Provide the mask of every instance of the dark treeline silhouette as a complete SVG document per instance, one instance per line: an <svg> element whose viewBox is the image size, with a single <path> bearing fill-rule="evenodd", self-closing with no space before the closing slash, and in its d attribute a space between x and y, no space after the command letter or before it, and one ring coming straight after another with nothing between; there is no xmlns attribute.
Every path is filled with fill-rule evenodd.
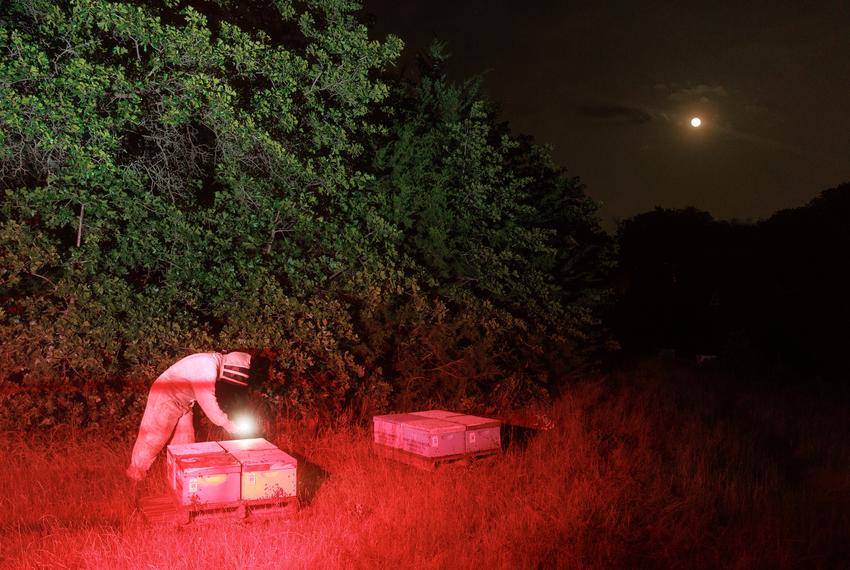
<svg viewBox="0 0 850 570"><path fill-rule="evenodd" d="M823 192L804 207L779 211L767 220L754 223L719 221L707 213L692 208L677 210L659 208L624 221L618 226L619 262L618 300L609 321L628 355L663 351L680 356L716 355L721 362L776 365L802 376L840 379L845 364L850 316L850 273L847 269L850 246L850 183Z"/></svg>

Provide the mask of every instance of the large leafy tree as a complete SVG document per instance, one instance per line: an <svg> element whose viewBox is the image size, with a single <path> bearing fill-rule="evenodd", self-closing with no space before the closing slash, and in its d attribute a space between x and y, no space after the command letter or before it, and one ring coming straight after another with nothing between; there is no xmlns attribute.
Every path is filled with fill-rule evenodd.
<svg viewBox="0 0 850 570"><path fill-rule="evenodd" d="M598 225L595 204L587 198L579 181L553 166L547 150L511 133L480 92L476 78L459 85L446 78L443 46L437 43L421 59L416 79L397 82L392 99L392 129L387 141L375 151L380 194L387 197L383 216L402 232L399 249L418 287L390 318L396 327L385 353L392 355L391 367L404 379L406 395L420 400L450 394L459 398L480 397L496 405L508 405L547 394L563 372L586 359L588 346L598 346L600 329L596 311L606 298L605 281L609 264L610 241Z"/></svg>
<svg viewBox="0 0 850 570"><path fill-rule="evenodd" d="M366 114L388 92L374 72L390 64L400 51L400 40L372 41L353 15L358 5L344 0L316 2L113 2L105 0L13 0L0 6L0 187L4 194L0 220L0 291L2 295L0 375L31 384L49 378L108 377L120 372L148 376L177 354L214 347L271 346L282 363L292 370L320 369L343 387L361 371L347 348L356 338L336 291L362 293L371 287L374 276L392 274L393 254L383 250L391 229L378 217L366 174L355 167L362 141L375 131ZM264 25L242 30L226 14L263 13L263 18L241 18Z"/></svg>
<svg viewBox="0 0 850 570"><path fill-rule="evenodd" d="M388 70L402 47L399 40L372 41L356 17L358 4L344 0L163 0L156 2L89 0L13 0L0 6L0 255L0 379L19 396L4 399L4 414L25 414L33 402L21 396L30 387L59 396L42 404L42 416L67 411L91 422L121 416L121 398L103 395L104 390L144 393L144 385L173 358L194 350L266 348L279 364L264 394L273 406L338 414L347 409L363 415L388 406L424 405L428 400L508 405L546 394L556 374L576 363L598 329L594 311L603 298L607 243L579 182L553 167L546 151L509 132L471 83L455 86L442 75L440 52L432 52L427 71L413 81L395 80ZM71 386L72 390L43 390L46 381Z"/></svg>

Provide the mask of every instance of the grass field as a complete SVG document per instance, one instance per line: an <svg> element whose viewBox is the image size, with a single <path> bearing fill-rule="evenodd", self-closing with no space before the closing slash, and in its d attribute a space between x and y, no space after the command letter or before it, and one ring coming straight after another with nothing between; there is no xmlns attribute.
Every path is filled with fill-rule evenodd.
<svg viewBox="0 0 850 570"><path fill-rule="evenodd" d="M506 453L468 466L447 466L430 473L382 459L371 452L370 434L365 428L320 432L297 425L279 425L266 437L298 457L301 509L291 518L247 522L229 520L177 527L147 525L135 509L123 472L131 442L102 433L3 434L0 473L0 568L210 569L329 568L846 568L850 562L850 420L845 397L826 389L779 387L764 382L743 387L725 375L664 364L652 364L577 383L548 411L551 429L505 429ZM166 489L161 458L139 491L148 494Z"/></svg>

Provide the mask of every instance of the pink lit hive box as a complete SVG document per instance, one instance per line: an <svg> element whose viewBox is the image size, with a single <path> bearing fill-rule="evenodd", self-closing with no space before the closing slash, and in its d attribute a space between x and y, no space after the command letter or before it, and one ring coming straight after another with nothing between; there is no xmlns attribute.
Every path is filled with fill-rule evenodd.
<svg viewBox="0 0 850 570"><path fill-rule="evenodd" d="M429 458L461 454L465 453L465 426L441 419L421 417L406 421L403 425L402 444L400 449Z"/></svg>
<svg viewBox="0 0 850 570"><path fill-rule="evenodd" d="M296 496L296 479L297 461L270 442L262 438L171 445L167 446L167 481L179 505L185 506L235 503L241 501L252 502L287 498Z"/></svg>
<svg viewBox="0 0 850 570"><path fill-rule="evenodd" d="M476 416L461 414L444 410L428 410L420 412L374 416L373 421L374 426L373 435L375 443L428 458L435 458L474 453L497 451L501 446L500 431L502 426L498 420Z"/></svg>
<svg viewBox="0 0 850 570"><path fill-rule="evenodd" d="M178 444L168 445L166 451L167 479L169 486L172 490L176 488L178 473L177 474L175 459L179 457L210 453L222 453L223 449L217 442L210 441L185 444Z"/></svg>
<svg viewBox="0 0 850 570"><path fill-rule="evenodd" d="M373 416L373 435L375 443L399 449L402 447L403 431L404 423L407 421L417 420L422 418L414 414L390 414L390 415Z"/></svg>
<svg viewBox="0 0 850 570"><path fill-rule="evenodd" d="M179 505L201 505L217 503L231 503L240 500L240 483L241 465L235 458L215 442L206 442L202 444L168 445L170 473L169 482Z"/></svg>
<svg viewBox="0 0 850 570"><path fill-rule="evenodd" d="M501 426L499 421L492 419L470 415L451 416L448 420L465 426L465 438L466 440L465 449L467 453L499 449L501 448L501 441L500 436Z"/></svg>
<svg viewBox="0 0 850 570"><path fill-rule="evenodd" d="M247 440L220 441L220 445L236 459L241 466L241 499L247 501L277 499L296 496L296 482L297 460L284 452L263 438L255 438Z"/></svg>

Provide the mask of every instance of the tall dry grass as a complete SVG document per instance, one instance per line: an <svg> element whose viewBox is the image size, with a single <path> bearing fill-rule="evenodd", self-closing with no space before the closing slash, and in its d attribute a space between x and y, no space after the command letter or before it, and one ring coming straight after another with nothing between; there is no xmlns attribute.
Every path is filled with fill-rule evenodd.
<svg viewBox="0 0 850 570"><path fill-rule="evenodd" d="M267 437L301 459L298 484L303 506L293 518L242 522L227 520L177 527L147 525L135 510L122 474L130 444L101 434L56 432L48 438L6 433L2 439L5 460L0 467L0 567L9 568L209 569L332 568L842 568L850 561L850 452L847 401L828 391L743 383L718 374L675 367L645 366L576 384L548 412L555 426L547 431L505 430L512 443L504 455L467 466L452 466L428 473L374 456L367 430L351 429L317 434L296 424L279 426ZM158 463L140 492L164 492L163 466Z"/></svg>

